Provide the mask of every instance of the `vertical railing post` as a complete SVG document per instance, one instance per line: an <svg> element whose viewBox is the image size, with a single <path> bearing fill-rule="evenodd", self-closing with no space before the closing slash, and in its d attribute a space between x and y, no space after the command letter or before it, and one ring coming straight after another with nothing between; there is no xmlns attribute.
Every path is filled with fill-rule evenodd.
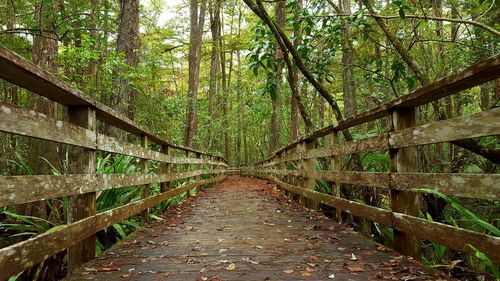
<svg viewBox="0 0 500 281"><path fill-rule="evenodd" d="M284 154L284 151L282 151L276 155L275 160L275 161L280 162L275 165L274 166L277 171L282 172L285 170L284 166L284 162L281 162L283 158ZM285 182L284 178L285 180L286 175L280 174L275 177L280 181ZM283 194L285 194L285 189L281 188L279 188L279 191Z"/></svg>
<svg viewBox="0 0 500 281"><path fill-rule="evenodd" d="M315 190L316 183L316 179L308 176L308 172L313 172L315 171L314 162L314 158L308 158L302 160L303 162L302 167L304 174L305 178L303 180L303 188L311 190ZM312 209L317 209L319 205L319 202L312 200L308 198L304 198L305 200L305 206ZM303 152L302 150L303 157L310 149L314 148L314 141L306 141L303 145Z"/></svg>
<svg viewBox="0 0 500 281"><path fill-rule="evenodd" d="M299 156L300 160L297 161L297 169L301 172L301 176L297 178L296 177L297 183L297 185L303 187L301 188L306 188L305 177L305 161L303 157L305 150L305 143L301 142L296 146L296 153L300 155ZM299 204L306 206L306 199L303 195L299 195Z"/></svg>
<svg viewBox="0 0 500 281"><path fill-rule="evenodd" d="M150 188L149 185L145 185L141 187L141 198L144 199L148 197L150 192ZM141 160L142 166L142 173L145 175L149 174L148 173L148 160L146 159ZM141 146L147 149L148 149L149 142L148 139L147 135L141 135ZM148 211L147 209L141 212L141 214L144 222L147 220L148 216Z"/></svg>
<svg viewBox="0 0 500 281"><path fill-rule="evenodd" d="M335 173L341 171L341 158L339 154L335 153L331 158L331 171ZM336 182L332 182L331 189L331 194L335 197L340 198L341 196L341 186L340 184ZM339 145L339 133L336 129L332 134L332 148L338 147ZM334 218L337 222L341 222L341 209L337 208L335 208L335 214Z"/></svg>
<svg viewBox="0 0 500 281"><path fill-rule="evenodd" d="M161 166L161 173L164 174L170 174L171 170L171 164L169 163L162 163ZM170 182L161 182L160 184L160 188L161 192L165 192L169 190L170 188ZM162 145L161 148L161 152L166 155L169 156L170 156L170 149L168 145Z"/></svg>
<svg viewBox="0 0 500 281"><path fill-rule="evenodd" d="M197 171L201 171L203 167L203 164L201 163L196 165L195 166L195 170ZM200 181L202 179L202 175L198 175L195 177L195 181ZM196 158L200 160L202 160L202 155L200 153L196 153Z"/></svg>
<svg viewBox="0 0 500 281"><path fill-rule="evenodd" d="M187 173L191 172L192 168L193 165L188 163L186 166L186 173ZM192 191L188 190L186 192L186 198L192 197L191 196L191 192ZM188 151L186 151L186 158L190 158L190 152Z"/></svg>
<svg viewBox="0 0 500 281"><path fill-rule="evenodd" d="M69 173L74 174L96 174L96 160L97 154L95 149L71 147L68 154L69 160ZM89 193L71 196L69 197L68 212L68 223L72 223L96 214L96 192ZM94 235L84 239L68 249L68 271L71 272L87 261L95 258L96 236ZM89 107L84 107L76 106L68 108L69 122L87 129L94 132L96 131L96 117L95 110Z"/></svg>
<svg viewBox="0 0 500 281"><path fill-rule="evenodd" d="M405 148L390 149L391 167L391 173L406 172L417 172L417 151L416 147L403 147ZM391 205L392 211L419 217L419 198L418 194L414 192L391 189ZM405 233L394 229L394 246L395 250L409 256L419 259L421 250L420 243L416 236L411 233ZM394 111L389 117L391 121L391 131L399 130L415 126L416 122L415 112L415 108L406 108Z"/></svg>

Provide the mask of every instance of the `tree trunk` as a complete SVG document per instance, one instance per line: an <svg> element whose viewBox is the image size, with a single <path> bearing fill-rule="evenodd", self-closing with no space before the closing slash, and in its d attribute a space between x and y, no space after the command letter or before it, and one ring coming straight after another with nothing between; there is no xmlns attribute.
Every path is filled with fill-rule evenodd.
<svg viewBox="0 0 500 281"><path fill-rule="evenodd" d="M237 97L238 111L241 115L241 117L237 119L236 147L235 158L237 168L241 165L241 143L242 133L241 134L242 127L242 123L243 125L242 119L245 118L244 109L244 105L242 99L242 90L243 92L242 83L241 66L240 51L238 48L236 51L238 67L237 70L237 88L236 86ZM241 7L238 7L238 23L237 40L240 41L241 39L241 34L242 12Z"/></svg>
<svg viewBox="0 0 500 281"><path fill-rule="evenodd" d="M338 122L343 121L342 113L337 103L322 84L314 78L314 77L307 67L305 66L296 49L291 42L282 29L273 22L264 7L261 0L257 0L256 4L251 0L243 0L251 10L264 21L271 31L283 50L287 50L291 54L296 65L304 76L329 104ZM346 141L352 140L352 136L348 130L343 130L342 132ZM285 55L285 62L287 62L287 58Z"/></svg>
<svg viewBox="0 0 500 281"><path fill-rule="evenodd" d="M292 142L298 139L300 132L299 113L299 109L298 102L295 95L292 93L290 100L290 132L289 141ZM296 65L293 65L291 71L291 76L292 78L289 84L292 90L299 89L299 71ZM301 31L294 29L294 35L295 39L293 43L295 48L296 48L300 45L301 41L299 37ZM302 8L303 4L302 0L297 1L297 8ZM296 17L296 23L300 23L298 17Z"/></svg>
<svg viewBox="0 0 500 281"><path fill-rule="evenodd" d="M212 40L211 61L208 96L208 109L211 122L210 123L207 134L208 144L208 148L211 149L213 145L214 128L213 125L216 118L216 112L215 103L217 99L218 93L218 83L220 72L220 62L219 58L220 54L219 44L220 36L220 16L221 0L215 0L210 2L209 10L210 16L210 25Z"/></svg>
<svg viewBox="0 0 500 281"><path fill-rule="evenodd" d="M272 112L270 132L270 139L269 152L272 153L280 147L280 98L282 83L281 83L283 72L283 53L278 44L276 44L275 49L275 54L277 63L276 78L276 95L271 95L272 107ZM278 0L276 3L276 10L277 24L280 28L284 29L285 21L285 0Z"/></svg>
<svg viewBox="0 0 500 281"><path fill-rule="evenodd" d="M13 104L18 104L18 95L17 86L6 82L5 91L5 100ZM7 30L12 30L16 23L15 7L12 0L7 2L7 7L6 11L7 15ZM14 35L10 33L5 33L6 42L10 45L7 47L11 48L14 47Z"/></svg>
<svg viewBox="0 0 500 281"><path fill-rule="evenodd" d="M351 34L351 28L350 24L348 20L344 20L342 24L342 35L341 39L342 51L342 71L343 91L344 107L345 117L348 118L353 116L357 114L357 106L355 94L356 92L356 88L354 78L353 65L354 53L354 49L352 45ZM347 15L351 15L351 0L341 0L339 1L342 12Z"/></svg>
<svg viewBox="0 0 500 281"><path fill-rule="evenodd" d="M100 39L98 29L99 24L100 20L99 18L100 10L99 11L100 0L91 0L91 4L92 8L90 15L91 19L89 27L90 29L90 38L96 43L91 47L94 52L100 50ZM90 61L87 71L87 74L91 80L92 78L95 89L99 89L98 81L99 61L98 59L94 59Z"/></svg>
<svg viewBox="0 0 500 281"><path fill-rule="evenodd" d="M57 70L55 57L58 50L58 43L56 34L52 32L48 32L43 34L41 30L51 30L55 23L58 6L56 1L49 2L51 6L46 6L44 1L36 4L35 9L35 21L40 24L40 33L33 36L33 46L32 50L33 62L41 68L55 74ZM50 174L50 166L41 158L45 159L55 167L59 168L58 145L41 140L31 139L31 151L29 155L29 161L35 175L36 174ZM45 114L47 117L57 119L57 104L39 95L33 95L33 105L35 111ZM42 218L47 217L47 207L44 201L28 204L25 214L37 216Z"/></svg>
<svg viewBox="0 0 500 281"><path fill-rule="evenodd" d="M187 146L192 146L194 137L197 129L197 98L199 82L199 77L201 57L201 49L205 15L206 5L206 0L190 0L190 32L189 65L188 95L187 108L187 113L185 134L184 143Z"/></svg>
<svg viewBox="0 0 500 281"><path fill-rule="evenodd" d="M139 38L139 0L121 0L120 21L117 40L117 52L125 54L125 62L129 67L128 71L134 70L137 67L139 59L139 49L140 45ZM118 80L118 93L113 96L112 102L112 106L116 106L124 112L130 119L134 119L135 108L138 92L131 85L131 81L122 74L124 73L119 73Z"/></svg>

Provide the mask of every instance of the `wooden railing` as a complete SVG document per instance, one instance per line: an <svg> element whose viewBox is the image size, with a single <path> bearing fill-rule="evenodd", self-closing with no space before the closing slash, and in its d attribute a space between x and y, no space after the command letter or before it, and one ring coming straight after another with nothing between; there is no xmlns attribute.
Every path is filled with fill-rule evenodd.
<svg viewBox="0 0 500 281"><path fill-rule="evenodd" d="M69 170L71 174L65 175L0 176L0 207L9 206L43 200L65 197L69 197L68 223L50 231L21 242L0 249L0 280L4 280L68 248L68 266L70 271L95 256L95 234L101 230L150 208L168 199L200 186L217 182L224 179L227 167L226 159L190 148L174 144L150 132L108 107L90 98L78 90L7 49L0 47L0 77L10 82L58 103L68 109L69 121L55 120L37 112L6 104L0 104L0 131L17 135L46 140L56 145L61 144L69 145ZM130 156L142 159L144 173L126 174L96 174L96 163L97 151ZM105 212L96 213L96 194L103 190L142 185L142 199ZM141 146L99 133L96 128L97 120L140 138ZM169 182L193 177L196 181L180 188L174 189L169 188ZM160 163L160 173L147 174L148 160ZM148 184L161 183L161 193L151 197ZM155 151L149 143L153 143L162 151ZM203 174L207 179L201 180Z"/></svg>
<svg viewBox="0 0 500 281"><path fill-rule="evenodd" d="M341 210L394 229L394 248L400 252L420 258L420 239L436 242L459 251L470 253L475 252L468 244L472 245L489 256L495 263L500 264L500 238L437 222L430 221L419 218L419 195L423 188L431 188L448 195L479 199L500 200L500 174L430 173L418 172L417 146L447 142L451 142L500 134L500 108L495 108L467 116L462 116L423 125L416 125L416 107L421 106L500 77L500 56L498 55L470 67L459 73L440 80L426 87L421 88L412 93L315 132L277 151L270 157L252 166L242 168L240 173L267 179L286 191L299 195L302 202L311 207L321 203L335 208L336 212L335 216L339 220ZM341 171L341 157L377 151L388 151L390 156L390 172ZM384 209L341 198L339 184L347 184L388 190L390 196L391 210ZM371 137L349 141L341 141L339 136L343 131L381 118L387 118L388 132ZM316 191L316 180L323 180L332 183L332 194L327 194ZM330 158L330 170L315 170L314 163L316 158ZM316 147L319 139L330 135L331 144L321 147ZM498 164L499 159L492 159Z"/></svg>

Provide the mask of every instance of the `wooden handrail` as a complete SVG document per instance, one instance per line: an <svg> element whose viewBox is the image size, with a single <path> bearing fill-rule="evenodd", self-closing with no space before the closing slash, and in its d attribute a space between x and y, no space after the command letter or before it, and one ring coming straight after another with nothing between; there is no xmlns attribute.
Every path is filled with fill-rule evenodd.
<svg viewBox="0 0 500 281"><path fill-rule="evenodd" d="M320 202L336 209L336 218L340 219L339 210L393 228L395 249L405 254L420 258L420 239L429 240L456 250L473 254L474 250L466 245L470 244L486 254L494 263L500 263L500 238L477 232L419 218L419 194L430 188L447 195L490 200L500 200L500 174L440 173L420 173L417 168L417 146L459 141L483 137L500 135L500 108L494 108L470 115L451 118L416 126L416 107L426 104L495 79L500 78L500 55L496 55L455 74L418 89L412 93L316 131L276 151L269 157L253 165L241 168L241 173L265 179L275 184L280 188L299 196L299 201L308 207L316 207ZM339 156L373 152L384 151L390 155L390 172L341 171ZM338 184L351 184L364 187L385 189L391 201L391 211L341 198ZM384 117L388 118L388 132L364 138L340 142L337 135L342 131ZM331 158L331 167L329 171L316 171L314 167L314 158ZM323 180L332 183L332 195L325 194L315 190L317 180ZM316 148L312 145L318 139L332 134L333 143ZM287 169L286 163L295 163L296 169Z"/></svg>
<svg viewBox="0 0 500 281"><path fill-rule="evenodd" d="M162 138L144 128L128 118L105 105L91 98L54 75L37 67L36 65L4 47L0 46L0 77L10 82L63 105L68 106L80 106L89 107L95 110L98 119L108 124L140 137L144 135L148 137L150 141L162 145L167 145L173 148L185 151L216 157L222 161L227 162L223 157L211 154L206 152L176 144Z"/></svg>
<svg viewBox="0 0 500 281"><path fill-rule="evenodd" d="M462 91L495 79L500 78L500 54L496 55L471 66L457 73L441 79L427 86L420 88L409 94L373 108L337 123L317 130L277 150L269 157L254 164L259 164L268 161L277 155L295 147L300 143L314 140L328 135L335 131L339 131L381 118L386 117L389 113L399 109L410 107L414 107L426 104L444 97L452 95Z"/></svg>

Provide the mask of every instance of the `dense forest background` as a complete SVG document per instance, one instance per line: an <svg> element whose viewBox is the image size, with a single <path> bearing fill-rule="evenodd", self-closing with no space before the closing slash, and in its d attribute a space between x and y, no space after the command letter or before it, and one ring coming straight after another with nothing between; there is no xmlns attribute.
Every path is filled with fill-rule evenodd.
<svg viewBox="0 0 500 281"><path fill-rule="evenodd" d="M174 142L217 153L225 157L232 166L246 165L264 158L280 147L316 129L329 125L406 94L500 52L500 5L494 0L293 0L260 1L248 0L192 0L188 1L134 0L109 1L103 0L1 0L0 5L0 44L14 51L152 131ZM500 141L496 136L454 145L444 144L421 147L420 170L436 172L498 173ZM1 134L0 168L3 175L51 173L64 170L64 155L54 147ZM417 123L421 124L498 107L500 99L500 81L496 80L418 109ZM0 101L34 109L47 115L64 120L68 114L54 103L0 80ZM374 153L363 156L360 162L344 161L346 169L388 172L389 154ZM469 207L485 221L498 227L499 202L465 201L460 203ZM449 214L460 217L456 211L450 211L446 200L433 197L427 201L427 215L436 220L446 221ZM461 259L435 244L428 254L429 264L454 270L453 261ZM387 130L387 121L379 120L352 130L352 139L370 136ZM383 195L361 191L344 191L344 197L363 198L364 202L379 206L387 203ZM462 271L479 273L487 272L484 263L468 260ZM383 241L390 241L390 234L367 225L365 231L372 232ZM100 125L99 130L120 137L121 132ZM463 227L475 223L455 221Z"/></svg>
<svg viewBox="0 0 500 281"><path fill-rule="evenodd" d="M285 54L293 64L289 70L273 34L260 18L241 1L194 1L167 6L163 1L65 1L61 0L25 1L6 0L1 3L3 13L0 18L0 43L63 78L84 92L119 110L135 121L174 141L221 153L234 165L250 163L267 156L272 151L309 131L335 122L337 113L297 67L291 55ZM294 1L264 3L268 14L286 35L312 78L319 82L337 104L344 118L400 96L498 52L499 6L493 1L381 1L374 4L369 1ZM461 96L447 101L441 113L430 109L426 115L430 120L459 114L463 111L475 111L496 106L499 84L490 83L477 90L479 94ZM57 112L18 89L2 83L1 100L37 107L51 115ZM291 97L294 89L300 101ZM291 81L286 79L290 71Z"/></svg>

